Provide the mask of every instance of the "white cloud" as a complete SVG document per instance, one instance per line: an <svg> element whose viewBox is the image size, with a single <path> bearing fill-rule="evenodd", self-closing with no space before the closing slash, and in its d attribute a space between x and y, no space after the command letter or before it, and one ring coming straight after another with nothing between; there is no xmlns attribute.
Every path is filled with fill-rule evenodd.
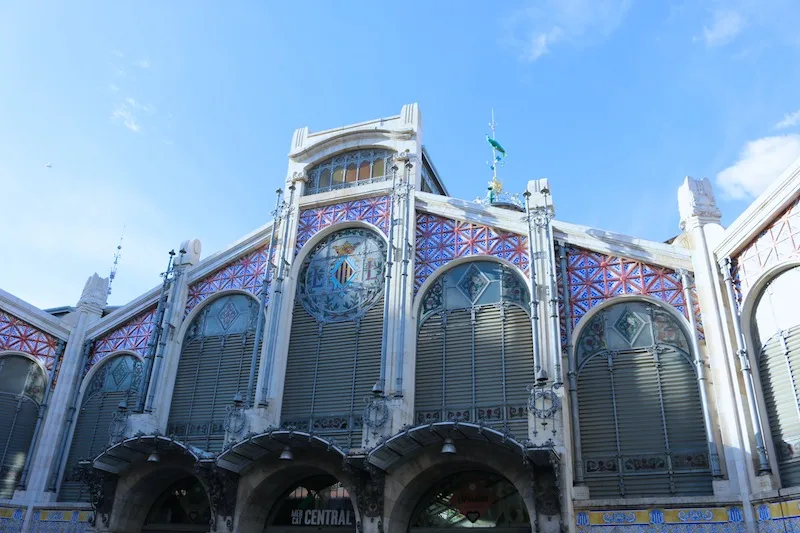
<svg viewBox="0 0 800 533"><path fill-rule="evenodd" d="M148 59L141 59L134 62L133 65L139 68L146 69L150 67L150 63Z"/></svg>
<svg viewBox="0 0 800 533"><path fill-rule="evenodd" d="M120 89L117 85L113 84L111 84L110 83L109 88L112 92L118 92Z"/></svg>
<svg viewBox="0 0 800 533"><path fill-rule="evenodd" d="M149 113L155 113L156 110L155 107L149 104L144 104L138 101L131 97L127 97L124 101L126 105L127 105L134 109L143 111Z"/></svg>
<svg viewBox="0 0 800 533"><path fill-rule="evenodd" d="M746 23L744 17L736 11L728 11L718 10L713 13L713 21L710 27L704 27L702 37L708 46L720 46L728 43L744 29Z"/></svg>
<svg viewBox="0 0 800 533"><path fill-rule="evenodd" d="M112 113L112 119L122 122L125 127L132 131L137 133L141 131L140 125L138 123L135 116L132 113L128 107L123 104L116 107Z"/></svg>
<svg viewBox="0 0 800 533"><path fill-rule="evenodd" d="M800 135L796 134L767 137L748 142L739 153L739 159L731 166L718 173L716 180L719 186L732 198L741 199L758 196L784 171L800 157Z"/></svg>
<svg viewBox="0 0 800 533"><path fill-rule="evenodd" d="M800 123L800 110L799 110L785 116L783 119L775 125L775 129L783 129L792 127Z"/></svg>
<svg viewBox="0 0 800 533"><path fill-rule="evenodd" d="M124 54L120 51L115 49L111 51L112 55L113 55L119 58L123 58L124 56Z"/></svg>
<svg viewBox="0 0 800 533"><path fill-rule="evenodd" d="M534 61L551 52L554 45L569 43L575 45L589 43L600 38L604 38L611 34L622 22L631 4L631 0L546 0L539 2L531 2L530 6L514 13L506 20L507 34L505 40L520 50L522 60Z"/></svg>

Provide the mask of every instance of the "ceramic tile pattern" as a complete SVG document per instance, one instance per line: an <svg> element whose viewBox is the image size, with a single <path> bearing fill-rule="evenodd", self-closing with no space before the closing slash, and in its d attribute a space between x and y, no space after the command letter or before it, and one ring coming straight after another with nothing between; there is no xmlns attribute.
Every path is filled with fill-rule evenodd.
<svg viewBox="0 0 800 533"><path fill-rule="evenodd" d="M0 309L0 351L9 350L23 352L39 359L50 372L54 365L58 342L57 338L44 332L25 321Z"/></svg>
<svg viewBox="0 0 800 533"><path fill-rule="evenodd" d="M800 258L800 196L795 201L741 251L735 258L734 276L740 302L747 294L749 290L763 272L775 265L786 260Z"/></svg>
<svg viewBox="0 0 800 533"><path fill-rule="evenodd" d="M610 510L596 511L578 511L575 515L576 531L582 533L743 533L746 529L742 507L732 507L673 509Z"/></svg>
<svg viewBox="0 0 800 533"><path fill-rule="evenodd" d="M98 362L111 353L122 350L130 350L144 357L149 339L154 325L155 306L140 313L119 327L97 339L94 343L86 370Z"/></svg>
<svg viewBox="0 0 800 533"><path fill-rule="evenodd" d="M527 272L529 260L527 248L527 237L482 225L445 218L437 215L417 213L414 288L416 293L427 278L438 268L457 258L482 255L493 256L505 259Z"/></svg>
<svg viewBox="0 0 800 533"><path fill-rule="evenodd" d="M88 522L88 518L93 514L89 511L66 509L57 509L45 510L42 509L34 511L29 531L33 533L82 533L94 530Z"/></svg>
<svg viewBox="0 0 800 533"><path fill-rule="evenodd" d="M241 289L258 296L263 285L265 269L269 255L269 243L235 260L202 279L189 285L185 316L193 309L204 300L216 292L229 289ZM273 265L276 262L273 256Z"/></svg>
<svg viewBox="0 0 800 533"><path fill-rule="evenodd" d="M674 270L618 256L612 256L567 245L567 273L569 284L569 298L573 330L584 315L594 307L616 296L627 294L648 295L671 305L688 319L687 308L684 301L682 280ZM566 341L564 334L564 323L563 294L559 294L561 298L560 310L562 330L562 344ZM697 320L699 332L702 339L702 325L699 308L695 297L695 316ZM562 293L562 272L558 272L558 292Z"/></svg>
<svg viewBox="0 0 800 533"><path fill-rule="evenodd" d="M379 228L384 235L388 235L390 207L390 196L380 196L376 197L356 200L303 210L299 213L296 253L319 231L334 224L349 221L365 221Z"/></svg>

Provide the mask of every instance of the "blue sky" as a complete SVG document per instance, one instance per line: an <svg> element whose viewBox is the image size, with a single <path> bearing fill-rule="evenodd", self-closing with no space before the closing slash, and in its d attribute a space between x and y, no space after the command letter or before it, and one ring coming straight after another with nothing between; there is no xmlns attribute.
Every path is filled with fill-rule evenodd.
<svg viewBox="0 0 800 533"><path fill-rule="evenodd" d="M306 125L313 131L399 113L402 104L418 101L423 115L424 141L453 196L471 199L486 192L488 150L485 140L491 107L495 108L499 138L510 154L501 176L508 190L522 190L527 179L549 177L559 219L661 241L678 233L676 191L685 175L711 178L728 224L800 153L800 7L795 0L710 0L647 2L640 0L534 0L507 2L406 2L401 5L370 2L175 2L8 2L0 5L0 165L5 236L0 271L0 287L41 307L75 304L86 278L96 271L105 276L124 225L124 251L110 304L122 304L157 284L169 250L188 238L200 238L206 257L269 220L275 190L284 180L292 131Z"/></svg>

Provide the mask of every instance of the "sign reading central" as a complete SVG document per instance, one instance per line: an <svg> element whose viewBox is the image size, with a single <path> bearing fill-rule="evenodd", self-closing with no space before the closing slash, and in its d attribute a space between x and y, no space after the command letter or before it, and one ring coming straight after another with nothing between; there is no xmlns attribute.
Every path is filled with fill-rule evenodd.
<svg viewBox="0 0 800 533"><path fill-rule="evenodd" d="M299 299L306 310L320 321L334 322L355 319L362 315L381 295L383 290L386 247L383 239L367 230L356 229L342 231L334 234L316 246L305 261L300 272Z"/></svg>

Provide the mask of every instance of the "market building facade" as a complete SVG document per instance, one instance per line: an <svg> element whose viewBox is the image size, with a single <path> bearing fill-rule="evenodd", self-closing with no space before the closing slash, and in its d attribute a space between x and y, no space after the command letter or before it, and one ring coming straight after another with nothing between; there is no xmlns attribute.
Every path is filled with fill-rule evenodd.
<svg viewBox="0 0 800 533"><path fill-rule="evenodd" d="M609 531L775 531L800 524L800 394L794 377L800 366L800 162L789 169L728 228L723 228L709 180L686 178L677 192L682 234L665 244L563 222L555 217L554 193L546 179L531 180L521 197L506 194L495 179L485 201L452 199L422 142L421 113L413 103L396 116L320 132L298 129L292 139L285 187L278 191L273 220L223 251L203 259L199 240L187 240L171 257L161 285L118 309L106 306L108 279L91 276L76 306L42 311L0 290L0 531L175 531L420 533L459 527L494 527L510 532Z"/></svg>

